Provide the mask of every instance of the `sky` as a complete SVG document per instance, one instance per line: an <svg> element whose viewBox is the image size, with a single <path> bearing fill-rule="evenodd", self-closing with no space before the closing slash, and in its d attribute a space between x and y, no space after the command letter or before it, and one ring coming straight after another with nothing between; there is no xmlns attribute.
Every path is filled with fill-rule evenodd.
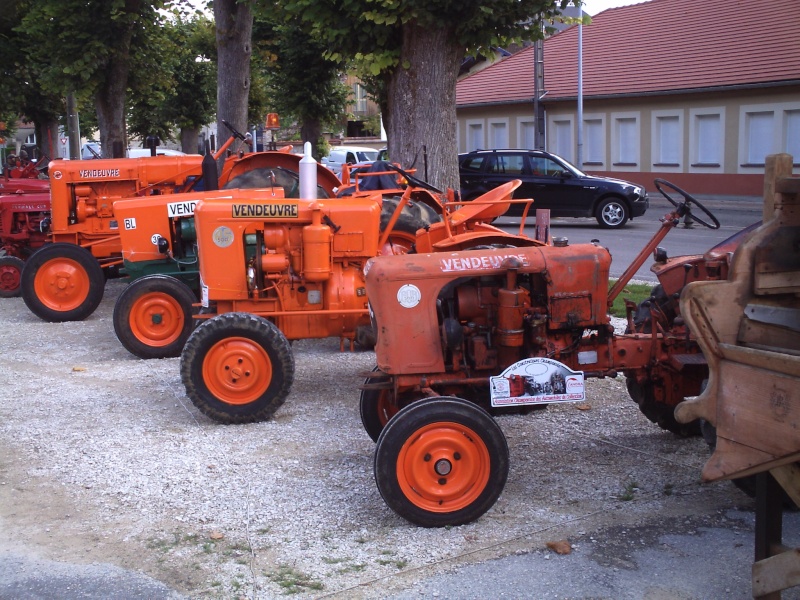
<svg viewBox="0 0 800 600"><path fill-rule="evenodd" d="M595 15L607 9L641 3L647 0L583 0L583 11L591 15Z"/></svg>

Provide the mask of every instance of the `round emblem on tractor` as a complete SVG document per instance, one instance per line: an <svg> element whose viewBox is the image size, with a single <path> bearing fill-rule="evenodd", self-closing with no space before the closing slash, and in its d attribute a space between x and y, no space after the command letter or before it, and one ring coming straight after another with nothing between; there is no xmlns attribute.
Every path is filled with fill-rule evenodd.
<svg viewBox="0 0 800 600"><path fill-rule="evenodd" d="M216 245L221 248L225 248L231 245L234 239L234 233L228 226L219 226L214 231L212 235L212 239L215 244Z"/></svg>
<svg viewBox="0 0 800 600"><path fill-rule="evenodd" d="M406 308L413 308L417 306L421 299L421 292L415 285L409 284L405 284L397 291L397 299L400 305Z"/></svg>

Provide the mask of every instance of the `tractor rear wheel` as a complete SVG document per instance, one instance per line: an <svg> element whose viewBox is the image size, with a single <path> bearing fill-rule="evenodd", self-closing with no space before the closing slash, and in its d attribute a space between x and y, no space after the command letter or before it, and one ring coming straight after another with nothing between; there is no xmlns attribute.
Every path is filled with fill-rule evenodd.
<svg viewBox="0 0 800 600"><path fill-rule="evenodd" d="M2 256L0 259L0 298L9 298L19 296L21 292L20 284L22 271L24 266L24 261L18 257L12 256Z"/></svg>
<svg viewBox="0 0 800 600"><path fill-rule="evenodd" d="M166 275L149 275L136 280L129 285L118 298L114 308L113 321L115 332L119 340L126 349L136 356L144 359L174 357L179 356L193 328L192 305L197 300L193 291L182 281Z"/></svg>
<svg viewBox="0 0 800 600"><path fill-rule="evenodd" d="M674 415L674 406L659 402L656 398L652 382L647 382L643 384L638 383L634 377L626 377L626 384L630 397L636 402L640 410L645 417L663 429L681 437L691 437L700 435L700 421L695 421L686 424L678 422Z"/></svg>
<svg viewBox="0 0 800 600"><path fill-rule="evenodd" d="M433 208L422 202L410 201L403 207L384 248L380 249L382 254L406 254L412 251L416 238L416 231L427 227L443 219ZM391 218L400 202L400 197L383 198L380 225L381 234L386 230Z"/></svg>
<svg viewBox="0 0 800 600"><path fill-rule="evenodd" d="M436 397L413 402L390 420L379 437L374 460L374 470L377 486L385 502L398 514L413 523L425 527L439 527L464 524L475 520L491 508L503 490L508 475L509 453L505 437L496 422L481 408L463 399L450 397Z"/></svg>
<svg viewBox="0 0 800 600"><path fill-rule="evenodd" d="M387 423L399 410L397 404L391 402L389 395L390 390L383 390L365 389L361 391L360 400L360 413L362 424L365 430L371 439L376 442ZM382 379L369 377L363 382L366 384L374 383ZM378 370L376 366L374 371Z"/></svg>
<svg viewBox="0 0 800 600"><path fill-rule="evenodd" d="M103 298L105 282L103 271L95 257L87 250L76 245L67 243L55 243L44 246L35 252L25 263L21 279L22 295L25 303L32 312L45 321L54 322L77 321L85 319L95 311Z"/></svg>
<svg viewBox="0 0 800 600"><path fill-rule="evenodd" d="M294 374L294 360L289 343L278 327L266 319L246 313L226 313L212 318L196 328L187 341L181 356L181 376L187 395L199 410L209 417L223 423L245 423L267 420L284 403L292 385Z"/></svg>

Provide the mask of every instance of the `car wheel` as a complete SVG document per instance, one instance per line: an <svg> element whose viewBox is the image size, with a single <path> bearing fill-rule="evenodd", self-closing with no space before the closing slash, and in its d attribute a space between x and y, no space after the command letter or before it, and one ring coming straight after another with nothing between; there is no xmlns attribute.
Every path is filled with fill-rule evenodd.
<svg viewBox="0 0 800 600"><path fill-rule="evenodd" d="M616 198L609 198L602 201L599 205L596 211L596 219L601 226L607 228L618 228L623 226L629 220L629 212L627 206L623 201Z"/></svg>

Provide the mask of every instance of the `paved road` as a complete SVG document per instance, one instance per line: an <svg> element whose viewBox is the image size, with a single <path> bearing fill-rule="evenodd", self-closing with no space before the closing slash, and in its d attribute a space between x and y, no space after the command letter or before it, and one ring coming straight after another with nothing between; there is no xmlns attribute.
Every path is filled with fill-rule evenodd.
<svg viewBox="0 0 800 600"><path fill-rule="evenodd" d="M552 235L567 237L571 243L588 243L595 239L610 250L613 258L610 276L619 277L660 227L660 219L670 211L672 206L657 192L650 194L650 207L645 215L629 222L620 230L610 230L599 227L596 220L587 218L558 218L552 220L551 229ZM700 254L751 224L760 220L763 203L761 198L752 197L698 196L698 200L716 216L722 226L717 230L711 230L696 224L688 230L682 225L670 232L660 245L666 249L669 256ZM649 271L652 261L649 257L634 278L655 282L655 276ZM496 223L508 231L518 231L519 219L501 218ZM532 226L525 229L529 235L533 235Z"/></svg>

